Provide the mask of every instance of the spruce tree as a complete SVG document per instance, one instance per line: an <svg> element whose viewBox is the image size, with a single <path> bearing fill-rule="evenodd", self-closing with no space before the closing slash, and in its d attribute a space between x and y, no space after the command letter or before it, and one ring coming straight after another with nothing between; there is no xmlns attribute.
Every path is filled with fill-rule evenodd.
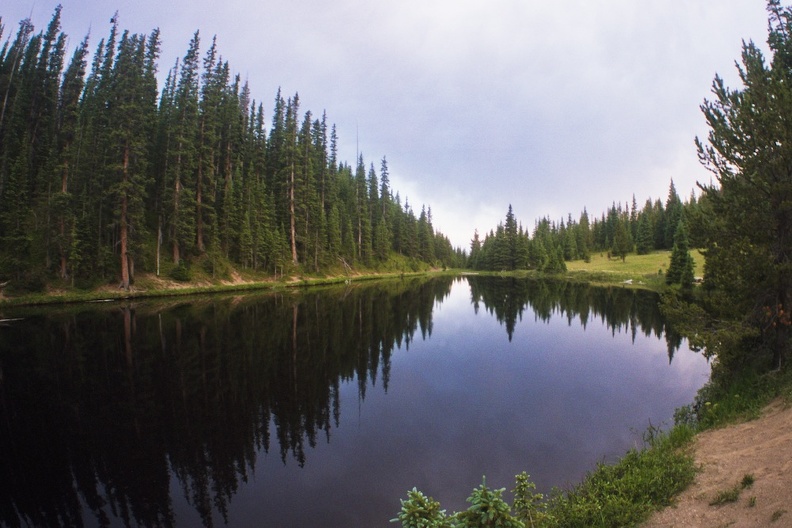
<svg viewBox="0 0 792 528"><path fill-rule="evenodd" d="M73 148L78 131L79 105L85 81L88 47L88 38L87 36L75 50L69 65L64 74L60 89L58 110L56 156L57 169L60 174L60 193L53 198L53 208L57 217L57 234L55 238L59 256L59 277L66 279L68 272L70 247L74 244L70 237L75 232L72 194L69 187L72 166L77 160L78 151Z"/></svg>
<svg viewBox="0 0 792 528"><path fill-rule="evenodd" d="M669 267L666 276L666 284L679 284L684 288L688 288L692 287L694 276L694 263L693 258L690 254L686 223L683 217L678 223L674 238L674 243Z"/></svg>
<svg viewBox="0 0 792 528"><path fill-rule="evenodd" d="M790 182L790 164L792 145L789 140L792 129L788 116L792 114L792 8L780 6L780 0L768 0L769 19L768 43L772 57L768 66L761 49L752 42L744 42L739 73L742 86L736 89L727 88L722 78L717 75L713 83L714 99L703 104L702 109L710 130L706 142L697 139L699 157L715 176L717 183L700 185L711 210L706 229L705 284L721 292L724 300L716 307L722 312L729 308L746 323L757 329L771 353L773 367L779 368L788 353L792 327L792 251L792 186ZM751 354L761 347L754 347L744 354Z"/></svg>
<svg viewBox="0 0 792 528"><path fill-rule="evenodd" d="M615 224L614 229L612 251L615 256L625 261L627 254L632 251L632 242L629 233L629 227L627 222L620 219L618 219Z"/></svg>
<svg viewBox="0 0 792 528"><path fill-rule="evenodd" d="M663 247L666 249L671 249L674 243L674 239L677 227L683 212L683 205L677 193L673 180L671 180L665 207L665 224L664 243Z"/></svg>
<svg viewBox="0 0 792 528"><path fill-rule="evenodd" d="M653 237L651 220L649 214L645 211L640 214L640 218L638 222L638 227L636 245L636 251L638 255L644 255L650 253L653 248Z"/></svg>

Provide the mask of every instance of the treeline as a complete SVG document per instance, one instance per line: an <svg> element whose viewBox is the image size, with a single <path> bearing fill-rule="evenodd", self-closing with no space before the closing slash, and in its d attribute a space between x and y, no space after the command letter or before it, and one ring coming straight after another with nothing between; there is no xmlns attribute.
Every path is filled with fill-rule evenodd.
<svg viewBox="0 0 792 528"><path fill-rule="evenodd" d="M516 218L510 204L505 220L481 239L476 231L471 243L468 267L480 270L507 270L530 269L552 273L566 272L566 262L576 260L589 260L592 252L602 253L606 252L611 256L624 259L628 253L646 254L652 251L673 249L677 232L683 222L686 240L695 248L701 243L693 229L688 240L686 226L699 217L699 202L693 193L687 201L680 199L672 180L666 201L648 199L640 209L634 195L631 204L614 204L598 218L590 218L585 208L577 221L569 213L567 220L553 221L546 217L536 221L533 231L529 231Z"/></svg>
<svg viewBox="0 0 792 528"><path fill-rule="evenodd" d="M112 17L109 35L97 44L89 68L89 37L84 38L66 61L66 35L60 30L61 7L57 7L46 31L36 33L30 19L21 21L16 35L7 37L0 51L0 282L8 281L20 288L35 289L56 277L77 285L116 279L127 289L138 271L170 273L177 278L188 278L195 264L215 275L227 273L229 266L282 274L295 270L314 272L331 268L376 267L397 253L408 263L452 266L465 256L432 226L431 209L423 207L418 215L391 189L386 158L381 161L379 172L360 155L353 166L338 160L336 128L328 126L327 117L301 111L298 94L284 99L279 89L269 129L265 127L265 109L219 54L215 38L203 54L196 31L185 54L169 71L161 91L158 87L159 29L147 35L119 31L118 16ZM0 18L0 41L5 29Z"/></svg>

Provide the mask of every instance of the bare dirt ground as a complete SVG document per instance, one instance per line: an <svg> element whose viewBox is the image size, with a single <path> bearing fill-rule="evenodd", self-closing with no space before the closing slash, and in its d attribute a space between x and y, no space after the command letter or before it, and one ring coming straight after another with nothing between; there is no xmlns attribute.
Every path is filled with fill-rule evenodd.
<svg viewBox="0 0 792 528"><path fill-rule="evenodd" d="M759 419L698 434L693 446L695 459L700 470L693 484L677 498L675 504L655 514L642 528L695 527L792 527L792 407L778 400L765 409ZM718 505L711 505L719 493L736 488L740 489L738 500ZM743 489L740 484L746 474L754 478L752 485Z"/></svg>

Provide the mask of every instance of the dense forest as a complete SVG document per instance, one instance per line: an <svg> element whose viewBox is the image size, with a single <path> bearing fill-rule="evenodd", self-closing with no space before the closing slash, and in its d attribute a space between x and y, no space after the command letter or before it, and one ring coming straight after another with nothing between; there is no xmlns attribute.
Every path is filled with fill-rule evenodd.
<svg viewBox="0 0 792 528"><path fill-rule="evenodd" d="M546 217L536 221L532 233L519 222L510 205L504 221L481 240L477 231L471 243L469 265L472 269L489 270L506 270L531 269L552 273L566 272L565 262L575 260L589 260L592 252L608 253L611 257L625 259L629 253L645 254L658 250L671 250L675 247L702 247L704 242L699 229L701 214L700 202L692 192L688 201L681 201L672 179L666 201L648 199L640 209L634 195L631 204L614 204L599 218L590 218L586 208L576 222L570 213L566 221L555 222ZM697 228L688 234L691 222ZM679 277L672 277L673 282L680 283Z"/></svg>
<svg viewBox="0 0 792 528"><path fill-rule="evenodd" d="M383 156L378 171L359 154L353 165L338 160L335 126L329 126L325 112L319 117L301 109L298 93L286 98L278 91L268 128L263 105L252 98L251 90L220 56L215 38L203 52L199 32L195 33L184 56L168 72L163 87L158 87L159 29L145 35L121 31L117 15L112 18L109 34L98 42L92 55L87 35L67 61L67 37L61 30L61 8L57 7L46 30L37 32L29 19L21 21L16 33L4 37L5 25L0 17L0 196L0 282L21 290L36 290L54 279L79 286L117 280L124 289L134 282L136 272L164 273L187 280L197 265L214 276L223 276L232 267L276 274L352 268L378 268L395 256L402 267L417 267L421 262L436 266L460 266L465 255L433 228L430 208L423 206L419 214L390 187L387 161Z"/></svg>

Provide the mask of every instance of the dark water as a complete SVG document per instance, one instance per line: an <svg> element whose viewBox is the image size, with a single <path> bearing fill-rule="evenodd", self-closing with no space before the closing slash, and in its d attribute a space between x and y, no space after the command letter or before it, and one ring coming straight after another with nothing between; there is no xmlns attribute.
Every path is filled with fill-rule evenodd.
<svg viewBox="0 0 792 528"><path fill-rule="evenodd" d="M4 309L0 318L23 318L0 324L0 524L4 526L224 526L328 527L389 526L407 490L416 486L452 512L468 507L464 500L485 474L489 486L512 488L514 474L527 470L541 491L574 484L599 461L613 460L639 442L647 425L671 424L674 408L690 402L709 374L708 364L665 327L652 294L621 289L471 276L457 279L399 280L288 293L186 298L171 301L115 302L42 309Z"/></svg>

